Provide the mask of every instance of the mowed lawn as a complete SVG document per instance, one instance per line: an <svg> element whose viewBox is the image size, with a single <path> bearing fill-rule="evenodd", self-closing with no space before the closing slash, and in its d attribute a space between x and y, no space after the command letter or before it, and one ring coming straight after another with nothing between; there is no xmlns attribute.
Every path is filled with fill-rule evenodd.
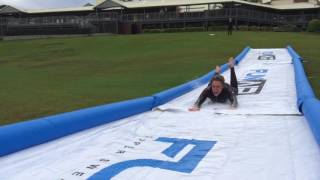
<svg viewBox="0 0 320 180"><path fill-rule="evenodd" d="M245 32L235 32L233 36L229 37L222 32L202 32L198 33L180 33L110 36L71 38L62 38L34 40L0 41L0 124L6 124L84 108L149 95L180 84L198 77L213 69L216 65L224 63L230 56L235 56L248 45L253 48L283 48L290 44L307 60L305 66L315 91L320 97L320 35L303 33ZM214 33L214 36L209 36L210 33Z"/></svg>

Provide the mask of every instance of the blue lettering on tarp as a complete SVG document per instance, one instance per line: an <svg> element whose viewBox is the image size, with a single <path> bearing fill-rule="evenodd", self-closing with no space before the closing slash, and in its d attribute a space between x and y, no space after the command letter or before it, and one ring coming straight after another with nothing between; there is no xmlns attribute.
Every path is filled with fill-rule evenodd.
<svg viewBox="0 0 320 180"><path fill-rule="evenodd" d="M258 60L275 60L276 58L276 57L272 51L265 51L267 52L263 52L261 53L263 54L258 56Z"/></svg>
<svg viewBox="0 0 320 180"><path fill-rule="evenodd" d="M273 55L274 54L273 51L266 51L261 53L264 55Z"/></svg>
<svg viewBox="0 0 320 180"><path fill-rule="evenodd" d="M162 153L169 157L173 158L180 152L188 145L194 145L194 147L182 158L177 162L173 162L153 159L142 159L130 160L117 163L107 167L96 173L89 178L90 180L103 179L110 179L125 170L130 168L137 167L148 167L164 169L174 171L185 173L191 173L195 169L198 164L206 155L212 148L216 143L216 141L192 140L185 139L169 138L161 137L156 140L157 141L169 143L173 144L166 149Z"/></svg>
<svg viewBox="0 0 320 180"><path fill-rule="evenodd" d="M256 80L260 80L265 79L263 78L267 75L265 74L269 71L266 69L258 69L256 70L251 70L251 72L247 74L246 75L244 79L249 81Z"/></svg>
<svg viewBox="0 0 320 180"><path fill-rule="evenodd" d="M268 69L258 69L254 70L250 70L250 72L246 74L244 80L238 82L238 95L258 94L260 93L266 82L266 81L265 77L268 71Z"/></svg>

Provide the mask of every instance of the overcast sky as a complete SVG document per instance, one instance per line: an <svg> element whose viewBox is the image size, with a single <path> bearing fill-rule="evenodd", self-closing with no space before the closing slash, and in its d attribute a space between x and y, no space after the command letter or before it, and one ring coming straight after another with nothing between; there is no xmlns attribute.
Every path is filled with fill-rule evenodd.
<svg viewBox="0 0 320 180"><path fill-rule="evenodd" d="M0 0L0 5L3 4L10 5L18 8L27 9L35 9L54 8L73 7L80 7L86 4L87 3L95 4L96 0Z"/></svg>

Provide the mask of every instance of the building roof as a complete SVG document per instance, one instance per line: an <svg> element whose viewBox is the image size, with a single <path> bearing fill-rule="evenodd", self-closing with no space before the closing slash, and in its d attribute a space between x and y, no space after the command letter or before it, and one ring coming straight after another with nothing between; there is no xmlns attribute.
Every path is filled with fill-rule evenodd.
<svg viewBox="0 0 320 180"><path fill-rule="evenodd" d="M89 11L93 11L95 7L96 6L87 6L81 7L65 8L53 9L49 9L31 10L19 9L8 5L4 5L4 6L2 9L0 5L0 14L6 14L23 13L33 14L42 13L51 13L68 12L76 12Z"/></svg>
<svg viewBox="0 0 320 180"><path fill-rule="evenodd" d="M0 14L10 14L23 13L27 13L23 10L21 10L11 6L7 5L2 5L2 7L0 9Z"/></svg>
<svg viewBox="0 0 320 180"><path fill-rule="evenodd" d="M96 6L84 6L82 7L65 8L51 9L32 10L27 10L27 13L48 13L65 12L74 12L89 11L93 11L95 7Z"/></svg>
<svg viewBox="0 0 320 180"><path fill-rule="evenodd" d="M94 5L90 3L86 3L84 6L84 7L89 6L94 6Z"/></svg>
<svg viewBox="0 0 320 180"><path fill-rule="evenodd" d="M315 2L313 2L314 0L310 3L295 3L291 0L290 1L284 0L288 3L278 4L274 4L273 1L269 4L255 3L242 0L144 0L126 1L126 2L119 0L111 0L118 3L125 7L130 8L144 8L151 7L172 6L179 6L192 5L196 5L214 3L222 3L233 2L252 5L256 6L269 8L282 10L293 9L303 9L316 8L320 8L320 6Z"/></svg>
<svg viewBox="0 0 320 180"><path fill-rule="evenodd" d="M101 9L105 9L128 8L142 8L170 6L178 6L195 5L219 3L228 3L233 2L242 4L246 4L256 6L281 10L300 9L305 9L320 8L319 0L309 0L309 2L294 3L293 0L263 0L262 3L258 3L250 2L242 0L135 0L131 1L115 0L106 0L95 6L89 6L68 8L50 9L33 10L29 10L19 9L11 6L5 5L0 5L0 14L26 13L32 14L43 13L48 13L71 12L94 11L96 8ZM262 4L266 2L268 4Z"/></svg>
<svg viewBox="0 0 320 180"><path fill-rule="evenodd" d="M111 0L105 0L105 1L101 3L96 5L96 8L99 9L108 9L112 8L127 7L118 2Z"/></svg>

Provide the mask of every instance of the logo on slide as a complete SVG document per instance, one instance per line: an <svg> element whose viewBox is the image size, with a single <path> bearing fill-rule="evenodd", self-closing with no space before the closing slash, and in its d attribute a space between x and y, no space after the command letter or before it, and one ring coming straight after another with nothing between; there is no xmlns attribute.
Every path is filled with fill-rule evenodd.
<svg viewBox="0 0 320 180"><path fill-rule="evenodd" d="M174 171L185 173L191 173L196 167L199 163L213 147L216 143L216 141L193 140L161 137L155 140L157 141L167 143L171 143L171 145L161 153L171 158L173 158L180 152L188 145L193 145L193 148L184 156L177 162L173 161L167 161L155 159L138 159L130 160L119 162L109 166L94 174L89 178L90 180L99 179L110 179L114 177L120 173L128 169L136 167L147 167L165 169L165 170Z"/></svg>
<svg viewBox="0 0 320 180"><path fill-rule="evenodd" d="M276 58L276 57L272 51L268 52L263 52L261 56L260 54L258 57L258 60L275 60Z"/></svg>
<svg viewBox="0 0 320 180"><path fill-rule="evenodd" d="M259 94L263 88L266 82L266 81L265 77L268 71L267 69L259 69L255 70L251 70L245 77L244 80L238 82L238 95L244 95L255 94Z"/></svg>

